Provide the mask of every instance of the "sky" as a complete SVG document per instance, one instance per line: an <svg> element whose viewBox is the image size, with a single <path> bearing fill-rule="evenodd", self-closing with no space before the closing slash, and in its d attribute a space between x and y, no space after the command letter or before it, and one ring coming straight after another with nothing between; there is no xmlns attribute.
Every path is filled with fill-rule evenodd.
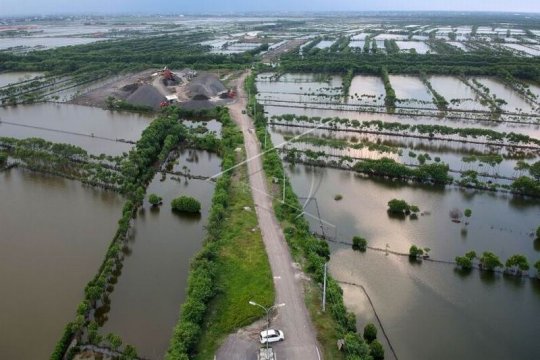
<svg viewBox="0 0 540 360"><path fill-rule="evenodd" d="M431 10L452 11L495 11L518 12L535 12L540 13L540 0L446 0L272 0L268 1L256 0L94 0L0 0L0 16L39 14L96 13L102 14L123 13L195 13L222 13L227 14L240 12L293 11L387 11L394 10L417 11Z"/></svg>

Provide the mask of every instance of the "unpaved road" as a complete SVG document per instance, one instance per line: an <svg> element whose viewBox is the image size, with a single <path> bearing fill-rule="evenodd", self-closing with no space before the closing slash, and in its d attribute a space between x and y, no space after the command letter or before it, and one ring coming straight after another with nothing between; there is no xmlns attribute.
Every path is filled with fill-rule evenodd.
<svg viewBox="0 0 540 360"><path fill-rule="evenodd" d="M286 304L277 310L277 314L271 322L271 327L283 330L285 335L285 341L272 345L279 360L318 360L323 358L319 353L316 335L304 302L303 289L303 274L294 264L281 228L275 216L272 206L272 200L268 193L265 176L262 170L262 158L258 156L260 152L260 145L255 133L253 121L241 111L246 108L246 99L242 84L248 74L244 74L238 80L238 100L229 107L232 117L241 129L244 137L247 158L251 160L247 163L249 175L249 182L251 186L259 224L274 278L274 284L276 292L276 304ZM249 360L256 359L256 352L259 347L256 332L265 328L265 321L258 323L258 329L254 331L243 329L237 333L229 336L217 353L216 360Z"/></svg>

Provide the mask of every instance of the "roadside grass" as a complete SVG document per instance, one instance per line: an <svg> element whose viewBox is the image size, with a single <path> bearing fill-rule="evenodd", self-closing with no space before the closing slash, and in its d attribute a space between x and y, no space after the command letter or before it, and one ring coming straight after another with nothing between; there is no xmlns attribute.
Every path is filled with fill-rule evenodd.
<svg viewBox="0 0 540 360"><path fill-rule="evenodd" d="M266 252L260 231L250 190L245 184L247 180L247 170L244 166L235 170L231 183L229 214L223 221L227 224L224 228L220 241L218 278L217 279L218 293L210 304L209 311L204 323L203 330L197 349L196 360L213 360L217 350L228 334L255 321L265 315L260 308L247 304L251 300L265 306L272 306L275 296L272 275ZM243 208L249 207L250 211Z"/></svg>
<svg viewBox="0 0 540 360"><path fill-rule="evenodd" d="M317 333L317 339L322 348L323 356L324 359L340 360L345 360L344 353L338 350L337 345L339 338L338 334L336 330L338 326L333 318L327 308L326 312L322 312L322 294L320 288L311 280L304 286L305 296L305 302L311 317L312 321Z"/></svg>

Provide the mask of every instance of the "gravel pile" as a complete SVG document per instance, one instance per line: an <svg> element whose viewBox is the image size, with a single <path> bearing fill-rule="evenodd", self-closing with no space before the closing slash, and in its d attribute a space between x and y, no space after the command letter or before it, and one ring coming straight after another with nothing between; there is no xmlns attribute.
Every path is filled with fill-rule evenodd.
<svg viewBox="0 0 540 360"><path fill-rule="evenodd" d="M126 101L132 104L139 105L148 106L152 107L156 110L160 108L160 104L162 101L166 101L166 98L162 96L160 92L151 85L146 84L141 86L135 91L127 97Z"/></svg>
<svg viewBox="0 0 540 360"><path fill-rule="evenodd" d="M216 96L221 93L227 90L225 86L221 82L217 76L213 74L200 74L191 81L188 86L188 93L191 98L195 100L206 100Z"/></svg>

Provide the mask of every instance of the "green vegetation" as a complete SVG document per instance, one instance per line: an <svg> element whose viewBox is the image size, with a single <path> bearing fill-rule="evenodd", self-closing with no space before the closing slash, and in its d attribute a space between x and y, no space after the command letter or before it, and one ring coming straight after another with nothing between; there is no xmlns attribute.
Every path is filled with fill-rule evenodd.
<svg viewBox="0 0 540 360"><path fill-rule="evenodd" d="M337 201L339 201L343 199L343 196L341 194L337 194L334 196L334 200Z"/></svg>
<svg viewBox="0 0 540 360"><path fill-rule="evenodd" d="M527 258L524 256L519 254L515 254L508 258L505 264L506 270L512 272L514 272L518 274L521 274L521 272L528 271L530 267Z"/></svg>
<svg viewBox="0 0 540 360"><path fill-rule="evenodd" d="M421 165L416 168L411 168L405 165L401 164L390 158L383 157L383 158L376 160L365 160L359 161L353 165L353 169L357 172L364 173L370 175L375 175L387 177L394 179L413 180L420 182L432 182L438 184L445 184L449 183L453 180L448 174L449 168L447 164L436 164L438 163Z"/></svg>
<svg viewBox="0 0 540 360"><path fill-rule="evenodd" d="M473 267L473 260L477 258L476 253L477 252L471 251L462 256L459 256L454 259L456 263L462 270L466 271L470 271Z"/></svg>
<svg viewBox="0 0 540 360"><path fill-rule="evenodd" d="M171 205L172 210L176 212L193 213L200 213L201 205L199 201L192 197L186 196L182 196L172 200Z"/></svg>
<svg viewBox="0 0 540 360"><path fill-rule="evenodd" d="M252 300L264 306L272 306L274 299L274 292L271 272L261 235L259 231L252 231L259 225L254 211L246 211L245 207L254 208L251 193L243 184L248 181L246 167L241 167L234 171L229 191L214 196L229 197L227 214L223 220L227 225L221 232L217 257L216 276L216 285L220 290L210 304L203 324L201 337L196 348L195 360L213 360L215 352L224 338L235 330L251 323L261 316L261 311L258 307L248 306L248 302Z"/></svg>
<svg viewBox="0 0 540 360"><path fill-rule="evenodd" d="M238 183L232 185L232 172L226 172L217 181L211 207L207 229L208 233L203 248L192 262L188 286L187 297L182 307L180 318L175 328L167 354L165 359L172 360L192 358L200 351L200 358L204 359L213 356L213 352L227 331L231 331L252 321L261 314L256 309L247 305L248 301L253 299L269 305L273 299L273 289L269 266L258 234L251 231L257 222L252 213L246 214L243 208L251 198ZM216 115L222 124L222 139L219 153L223 159L221 168L231 168L238 160L235 149L242 144L242 135L234 125L226 109L200 112L201 117ZM180 115L181 110L171 109L171 114ZM218 313L209 310L219 305ZM250 255L250 261L243 255Z"/></svg>
<svg viewBox="0 0 540 360"><path fill-rule="evenodd" d="M480 263L482 271L483 270L489 271L493 271L497 268L502 267L503 265L500 261L499 257L498 257L494 254L491 252L484 252L480 258Z"/></svg>
<svg viewBox="0 0 540 360"><path fill-rule="evenodd" d="M414 260L415 260L418 258L423 256L424 254L424 249L420 248L415 245L412 245L409 250L409 257Z"/></svg>
<svg viewBox="0 0 540 360"><path fill-rule="evenodd" d="M388 212L390 213L402 215L413 213L417 213L420 211L418 207L419 206L408 204L405 200L393 199L388 202Z"/></svg>
<svg viewBox="0 0 540 360"><path fill-rule="evenodd" d="M365 339L368 344L374 341L377 337L377 329L374 324L370 323L369 323L364 327L363 334L363 338Z"/></svg>
<svg viewBox="0 0 540 360"><path fill-rule="evenodd" d="M472 210L470 209L465 209L464 211L464 215L468 218L470 218L472 215Z"/></svg>
<svg viewBox="0 0 540 360"><path fill-rule="evenodd" d="M8 157L7 153L3 152L0 152L0 166L2 166L6 164Z"/></svg>
<svg viewBox="0 0 540 360"><path fill-rule="evenodd" d="M386 94L385 99L385 103L388 113L394 113L395 111L397 98L394 90L389 79L388 71L386 67L382 67L381 70L381 77L383 81L385 89Z"/></svg>
<svg viewBox="0 0 540 360"><path fill-rule="evenodd" d="M373 358L375 360L383 360L384 358L384 349L382 345L378 340L375 340L370 343L369 348L370 346L370 354Z"/></svg>
<svg viewBox="0 0 540 360"><path fill-rule="evenodd" d="M154 207L160 205L162 201L162 197L159 196L153 193L154 194L150 194L148 198L148 202Z"/></svg>
<svg viewBox="0 0 540 360"><path fill-rule="evenodd" d="M358 236L354 236L352 240L353 242L352 248L359 251L364 252L367 250L367 245L368 243L366 239Z"/></svg>

